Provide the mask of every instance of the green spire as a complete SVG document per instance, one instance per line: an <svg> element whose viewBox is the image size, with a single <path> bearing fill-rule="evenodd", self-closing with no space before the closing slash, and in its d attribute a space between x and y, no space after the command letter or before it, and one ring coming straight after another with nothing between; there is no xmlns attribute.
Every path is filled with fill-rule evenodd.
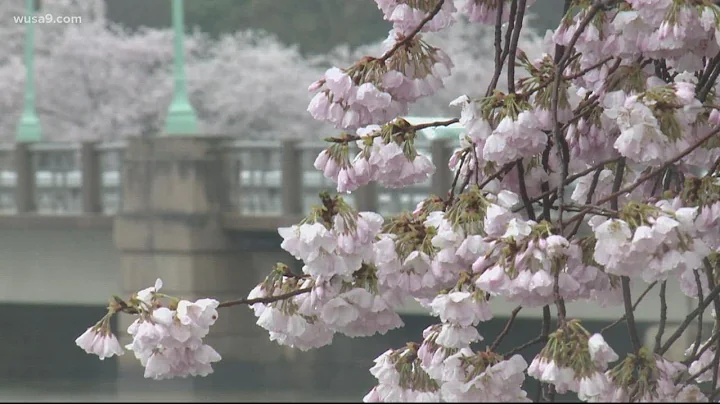
<svg viewBox="0 0 720 404"><path fill-rule="evenodd" d="M170 105L166 122L165 130L165 134L170 135L195 135L198 131L198 124L196 115L189 101L185 75L184 34L184 8L183 0L172 0L172 19L174 34L174 90L173 99Z"/></svg>
<svg viewBox="0 0 720 404"><path fill-rule="evenodd" d="M36 142L42 140L41 130L39 120L35 112L34 53L34 36L35 26L31 22L26 25L26 30L24 52L24 57L26 72L26 78L24 92L24 100L23 111L16 135L16 142ZM26 12L28 16L35 16L35 0L26 0Z"/></svg>

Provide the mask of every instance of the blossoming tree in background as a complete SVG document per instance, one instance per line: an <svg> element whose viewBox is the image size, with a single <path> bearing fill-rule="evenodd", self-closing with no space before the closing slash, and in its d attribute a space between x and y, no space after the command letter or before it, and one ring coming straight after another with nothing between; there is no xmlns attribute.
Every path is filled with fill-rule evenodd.
<svg viewBox="0 0 720 404"><path fill-rule="evenodd" d="M81 16L81 24L42 24L37 26L36 51L37 112L48 141L72 141L96 139L114 140L132 136L151 136L161 131L172 95L172 31L168 29L142 29L132 32L107 20L103 0L43 0L40 14ZM304 110L312 95L294 83L312 81L329 65L345 65L364 55L382 51L382 43L370 44L355 50L333 49L326 55L302 56L295 47L283 45L274 37L252 31L238 32L215 39L195 31L186 35L187 68L190 99L198 112L202 133L266 139L281 136L333 135L332 128L314 119ZM447 29L433 34L431 42L441 46L453 59L455 73L447 79L437 96L421 98L410 109L412 115L448 115L454 112L447 104L458 93L471 86L486 86L492 76L492 27L459 20ZM24 32L21 24L6 24L0 32L0 107L5 112L0 118L0 134L7 140L13 139L22 109L25 71L22 60ZM24 13L24 0L7 0L0 3L0 16L7 20ZM519 43L524 44L531 57L540 56L541 40L531 31L522 31ZM506 83L503 75L498 83Z"/></svg>
<svg viewBox="0 0 720 404"><path fill-rule="evenodd" d="M44 0L40 14L82 17L82 24L37 24L35 41L37 94L36 108L46 139L54 141L73 141L94 139L115 140L133 136L155 135L161 131L172 95L173 32L169 29L142 29L131 32L106 19L103 0ZM269 133L293 135L323 130L324 126L305 114L303 109L311 97L304 89L291 84L311 80L323 71L313 60L301 56L295 48L283 45L276 38L257 32L240 32L214 40L199 32L191 32L186 38L188 83L191 101L198 111L202 133L236 135L250 138ZM20 24L5 24L0 33L0 76L0 107L5 112L0 118L0 136L12 141L22 111L25 70L22 59L25 32ZM24 0L8 0L0 4L0 13L7 21L24 14ZM292 112L277 116L273 113L282 107Z"/></svg>
<svg viewBox="0 0 720 404"><path fill-rule="evenodd" d="M716 401L719 397L718 378L720 326L716 323L710 338L690 344L681 363L663 357L696 318L720 311L720 112L716 96L720 62L720 8L708 0L565 0L563 18L548 38L546 53L531 58L518 45L530 0L375 0L384 15L394 25L382 52L330 70L309 86L314 96L308 108L310 115L339 129L314 164L345 193L373 180L387 187L402 187L428 179L436 167L413 147L418 130L458 122L466 128L449 163L456 176L448 195L431 195L413 211L385 218L373 212L357 212L338 195L320 194L320 202L299 225L279 229L283 248L304 263L301 275L280 264L244 299L221 303L210 298L191 302L161 294L161 281L126 300L114 296L106 317L75 341L80 347L103 358L125 352L109 328L109 318L119 311L138 316L127 332L134 338L128 347L145 367L145 377L159 379L209 374L220 355L202 342L223 307L247 303L276 343L308 351L331 343L336 332L354 337L369 336L403 326L395 308L411 296L439 319L412 343L381 353L370 370L379 383L365 396L365 401L530 401L522 386L527 377L541 381L542 399L552 399L555 393L575 392L582 401ZM460 109L460 118L414 126L401 118L412 104L439 91L451 75L453 63L446 53L426 40L428 33L446 30L460 18L494 27L494 68L485 92L462 95L451 103ZM633 351L621 359L602 337L601 330L589 330L572 313L573 304L582 301L622 306ZM630 284L660 285L660 329L653 347L642 345L636 328ZM505 352L496 351L520 309L542 310L543 329L525 344ZM674 282L697 306L674 332L664 335L666 317L665 288ZM499 298L518 305L501 334L485 336L482 323L493 318L488 301ZM529 364L517 353L536 343L544 347Z"/></svg>

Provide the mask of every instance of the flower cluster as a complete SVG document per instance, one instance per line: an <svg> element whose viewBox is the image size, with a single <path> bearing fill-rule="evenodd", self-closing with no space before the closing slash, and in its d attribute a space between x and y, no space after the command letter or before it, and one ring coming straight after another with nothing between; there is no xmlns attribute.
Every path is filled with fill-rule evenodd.
<svg viewBox="0 0 720 404"><path fill-rule="evenodd" d="M490 162L501 165L513 162L520 158L532 156L542 152L547 144L548 137L543 131L543 125L529 103L512 94L504 95L499 93L476 102L466 96L461 96L450 104L456 106L463 106L463 121L466 128L466 135L475 146L481 148L481 156L484 162Z"/></svg>
<svg viewBox="0 0 720 404"><path fill-rule="evenodd" d="M688 139L682 138L682 133L688 131L696 121L702 106L701 102L695 98L694 84L681 82L669 85L656 77L648 79L647 91L634 95L629 95L622 91L617 91L604 95L604 115L616 125L619 134L613 146L620 154L637 163L659 165L688 147Z"/></svg>
<svg viewBox="0 0 720 404"><path fill-rule="evenodd" d="M117 338L111 331L109 327L108 321L104 319L94 326L87 329L82 335L77 338L75 342L77 346L86 351L85 353L97 355L102 360L109 358L115 355L119 356L124 354L124 350Z"/></svg>
<svg viewBox="0 0 720 404"><path fill-rule="evenodd" d="M390 349L377 358L374 365L369 372L378 380L378 384L363 398L363 402L440 402L440 396L439 385L423 369L417 354L417 347L413 344L397 350Z"/></svg>
<svg viewBox="0 0 720 404"><path fill-rule="evenodd" d="M528 375L546 383L552 384L557 392L563 394L569 391L576 392L581 400L586 401L596 399L608 389L609 382L605 373L608 363L618 360L618 356L606 343L600 334L591 334L580 325L579 321L572 320L563 328L550 335L547 344L531 363L528 369Z"/></svg>
<svg viewBox="0 0 720 404"><path fill-rule="evenodd" d="M428 359L432 354L428 353L425 342L419 347L412 342L402 349L387 351L375 360L376 365L369 371L378 379L378 384L364 398L364 402L457 402L528 402L527 393L521 388L527 364L520 355L515 355L505 361L501 355L490 352L475 353L467 347L458 350L441 360Z"/></svg>
<svg viewBox="0 0 720 404"><path fill-rule="evenodd" d="M407 113L408 105L420 98L432 95L443 86L442 78L448 77L453 66L449 57L441 50L427 44L418 35L405 42L401 49L380 58L367 57L346 69L334 67L327 70L323 78L312 84L308 90L314 92L318 91L309 104L308 111L314 119L331 123L344 130L353 130L374 124L385 124L400 115ZM402 40L400 33L392 31L387 42L387 52L391 51L395 43Z"/></svg>
<svg viewBox="0 0 720 404"><path fill-rule="evenodd" d="M284 240L281 247L303 262L303 275L295 275L284 265L279 264L271 274L249 294L249 299L264 299L285 295L286 298L251 304L258 319L257 324L269 331L271 339L282 345L293 346L305 350L326 345L332 342L333 333L339 332L351 337L366 336L384 332L404 325L393 308L402 303L401 298L393 290L385 288L378 280L378 270L372 263L374 259L373 243L382 228L383 218L379 215L368 212L356 212L339 197L332 198L324 193L321 198L323 205L315 208L310 216L300 225L278 229Z"/></svg>
<svg viewBox="0 0 720 404"><path fill-rule="evenodd" d="M680 363L667 360L651 353L646 348L642 348L635 354L630 354L621 362L612 369L606 373L610 382L604 392L591 401L598 402L709 402L707 398L696 384L687 384L680 382L681 376L687 372L686 366Z"/></svg>
<svg viewBox="0 0 720 404"><path fill-rule="evenodd" d="M441 394L444 401L451 402L530 402L526 391L521 388L525 377L524 372L527 368L527 362L519 355L515 355L505 360L502 356L491 352L474 352L468 348L464 348L445 359L442 377Z"/></svg>
<svg viewBox="0 0 720 404"><path fill-rule="evenodd" d="M425 181L434 173L436 168L430 159L417 151L414 145L416 134L414 129L406 120L399 118L383 126L373 125L357 130L357 143L359 151L351 161L347 143L351 136L343 136L319 154L314 163L316 169L323 172L324 176L336 182L338 192L350 192L373 181L390 188L398 188Z"/></svg>
<svg viewBox="0 0 720 404"><path fill-rule="evenodd" d="M138 292L137 296L139 316L128 328L127 332L133 337L133 342L125 347L132 351L145 369L145 377L158 380L177 377L198 376L206 376L213 372L211 364L220 360L221 356L210 346L203 343L202 339L209 333L209 329L216 321L218 317L217 309L219 302L212 299L201 299L194 302L176 299L170 307L160 307L158 292L163 283L158 279L154 287Z"/></svg>
<svg viewBox="0 0 720 404"><path fill-rule="evenodd" d="M209 332L210 327L215 323L218 317L217 309L219 302L212 299L202 299L192 302L161 294L162 281L158 279L154 286L139 291L126 303L118 299L112 302L109 313L99 324L91 328L76 340L76 344L90 353L97 354L102 359L114 355L121 355L123 351L116 337L110 333L107 323L111 315L122 309L129 309L139 317L128 327L127 333L134 339L125 348L132 351L145 369L144 376L157 380L191 376L207 376L213 372L212 363L220 361L222 357L210 346L203 343L203 339ZM161 300L164 296L172 300L169 307L162 307Z"/></svg>
<svg viewBox="0 0 720 404"><path fill-rule="evenodd" d="M598 216L591 218L590 223L597 241L593 258L604 267L608 273L625 276L640 277L647 282L666 279L671 276L679 277L684 273L702 267L702 260L711 252L701 238L697 237L698 233L694 225L697 212L696 208L674 208L670 202L663 200L654 205L631 203L624 208L620 219L610 219Z"/></svg>
<svg viewBox="0 0 720 404"><path fill-rule="evenodd" d="M448 27L455 22L454 14L456 9L453 1L449 0L375 0L379 9L383 12L384 19L393 23L393 29L401 34L406 35L415 29L436 7L440 7L439 11L425 24L421 27L423 32L428 32L439 31Z"/></svg>

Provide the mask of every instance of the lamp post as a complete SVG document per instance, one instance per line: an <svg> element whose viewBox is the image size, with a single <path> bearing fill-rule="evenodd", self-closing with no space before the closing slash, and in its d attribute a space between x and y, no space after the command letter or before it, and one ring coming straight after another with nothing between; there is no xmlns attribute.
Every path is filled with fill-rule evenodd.
<svg viewBox="0 0 720 404"><path fill-rule="evenodd" d="M16 137L16 142L36 142L42 139L39 120L35 112L34 48L34 32L35 28L33 23L29 22L26 26L24 50L24 57L26 73L26 77L24 91L24 99L22 116L17 130ZM35 0L26 0L26 12L28 16L35 16Z"/></svg>
<svg viewBox="0 0 720 404"><path fill-rule="evenodd" d="M173 98L169 108L165 128L165 135L193 135L197 133L198 129L197 117L189 101L185 73L184 36L184 7L183 0L172 0L172 19L174 35L174 67L173 71L174 81L174 89Z"/></svg>

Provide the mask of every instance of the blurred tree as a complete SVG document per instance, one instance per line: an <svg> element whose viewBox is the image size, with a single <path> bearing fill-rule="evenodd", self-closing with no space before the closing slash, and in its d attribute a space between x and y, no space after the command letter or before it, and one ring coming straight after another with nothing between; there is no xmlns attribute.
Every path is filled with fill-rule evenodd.
<svg viewBox="0 0 720 404"><path fill-rule="evenodd" d="M83 24L44 24L37 27L36 47L37 113L48 140L59 141L91 139L116 139L134 135L155 135L161 130L172 94L172 33L170 29L154 29L146 28L130 31L107 21L100 10L89 7L91 0L45 0L43 11L59 15L83 15ZM317 78L324 71L302 56L295 47L285 46L271 36L250 32L241 32L215 40L196 32L188 36L186 43L190 97L200 116L202 133L236 135L248 138L278 135L306 135L326 127L314 121L305 111L310 98L305 86ZM17 30L0 31L0 43L7 47L6 59L0 66L0 110L0 135L6 140L12 139L22 108L22 92L25 76L22 58L22 31L16 45ZM7 0L21 5L24 0ZM15 12L8 6L6 14Z"/></svg>
<svg viewBox="0 0 720 404"><path fill-rule="evenodd" d="M189 30L196 28L216 38L223 34L231 34L237 31L254 30L261 30L277 36L280 41L287 45L298 45L301 53L319 54L339 45L348 44L354 47L382 39L391 26L382 19L382 15L373 1L368 0L185 0L186 24ZM168 0L106 0L109 19L132 28L143 26L159 28L169 27L170 4Z"/></svg>
<svg viewBox="0 0 720 404"><path fill-rule="evenodd" d="M171 95L172 33L170 29L145 28L130 30L111 23L103 16L102 0L44 0L42 9L60 15L83 15L83 24L39 24L36 42L37 112L48 140L115 139L135 135L155 135L161 130ZM203 133L233 135L247 139L292 135L311 139L334 134L330 128L313 120L306 111L311 96L306 87L332 65L347 67L364 55L381 55L380 41L355 48L346 44L322 55L310 56L301 54L298 46L286 46L274 36L258 32L242 31L214 38L195 30L187 36L186 43L190 100L198 112ZM424 36L427 41L446 50L455 63L452 76L446 80L446 88L433 97L420 100L410 112L417 115L457 115L457 111L448 107L449 101L463 93L476 97L492 74L492 35L488 27L461 21L444 32ZM6 140L12 139L22 106L22 90L25 75L22 59L22 34L14 27L0 30L0 44L7 52L0 64L0 135ZM532 57L542 51L541 41L531 30L523 31L520 47ZM22 5L23 0L2 0L0 4L0 16L15 13L8 3ZM248 0L247 7L254 5L265 13L273 14L273 6ZM284 2L289 9L277 13L278 25L284 12L292 16L292 2ZM228 0L205 0L209 4Z"/></svg>

